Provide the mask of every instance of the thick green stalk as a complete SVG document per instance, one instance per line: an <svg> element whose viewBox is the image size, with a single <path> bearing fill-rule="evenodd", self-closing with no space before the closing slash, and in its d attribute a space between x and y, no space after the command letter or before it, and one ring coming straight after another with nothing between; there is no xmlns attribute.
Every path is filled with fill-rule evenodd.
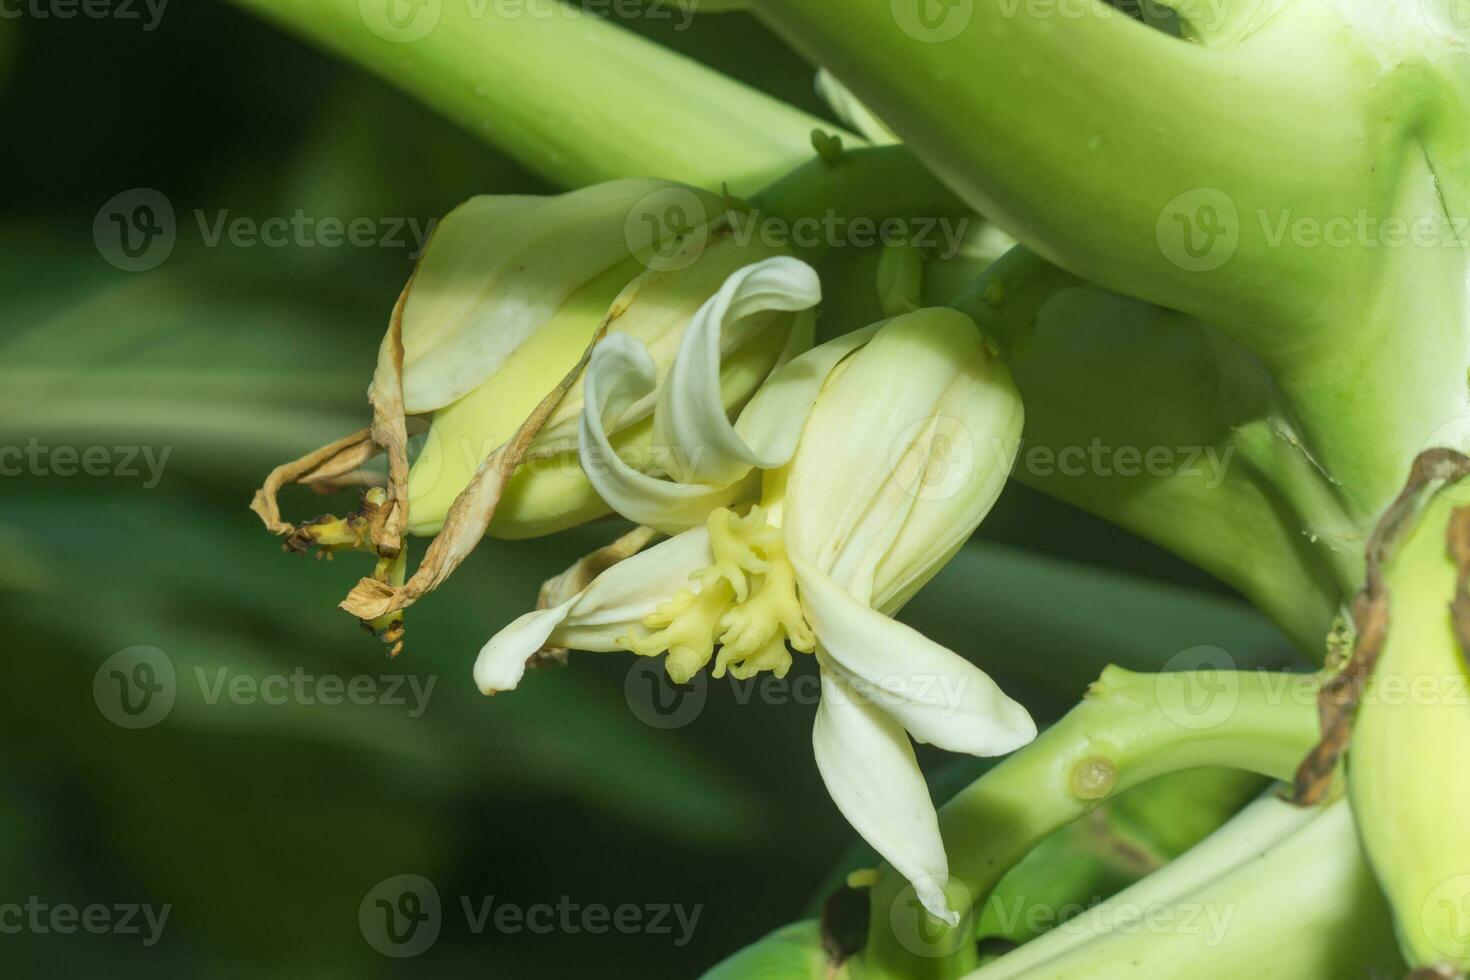
<svg viewBox="0 0 1470 980"><path fill-rule="evenodd" d="M1336 510L1365 530L1397 489L1413 456L1446 426L1469 414L1463 374L1470 357L1470 322L1463 288L1470 266L1458 219L1466 216L1466 96L1457 44L1435 33L1418 4L1352 5L1323 0L1291 0L1262 21L1233 3L1206 47L1169 36L1091 2L1051 4L851 0L835 18L825 0L757 0L758 13L814 59L836 73L965 198L1043 256L1097 285L1202 319L1260 357L1280 388L1295 452L1328 475Z"/></svg>
<svg viewBox="0 0 1470 980"><path fill-rule="evenodd" d="M1322 78L1368 80L1356 65L1357 53L1344 46L1300 45L1299 34L1331 27L1325 13L1289 32L1271 35L1260 49L1208 49L1167 36L1097 2L1043 5L986 0L953 4L850 0L836 17L828 0L757 0L758 13L816 61L834 72L967 199L1049 259L1094 283L1203 315L1239 311L1243 295L1257 294L1260 311L1309 313L1320 301L1326 277L1319 263L1303 263L1303 277L1283 282L1280 254L1257 239L1245 242L1232 261L1208 277L1178 266L1158 246L1158 220L1173 196L1200 186L1221 189L1241 212L1286 206L1337 213L1344 187L1361 188L1378 143L1366 141L1366 122L1351 103L1357 92L1338 84L1323 90ZM1291 10L1318 11L1316 5L1298 4Z"/></svg>
<svg viewBox="0 0 1470 980"><path fill-rule="evenodd" d="M1288 778L1318 737L1314 677L1266 673L1219 672L1146 675L1108 668L1083 703L1026 748L1006 760L948 803L939 814L950 862L949 896L962 921L953 931L937 925L914 904L912 887L887 868L872 890L868 945L852 972L856 977L933 978L958 976L975 966L972 936L974 911L1008 870L1051 833L1131 787L1166 773L1211 766L1244 769L1279 779Z"/></svg>
<svg viewBox="0 0 1470 980"><path fill-rule="evenodd" d="M555 0L519 0L510 6L482 0L436 0L418 4L381 0L233 0L238 4L382 75L548 179L569 188L620 177L662 177L716 190L725 182L738 193L756 190L811 156L810 130L827 124L613 24Z"/></svg>

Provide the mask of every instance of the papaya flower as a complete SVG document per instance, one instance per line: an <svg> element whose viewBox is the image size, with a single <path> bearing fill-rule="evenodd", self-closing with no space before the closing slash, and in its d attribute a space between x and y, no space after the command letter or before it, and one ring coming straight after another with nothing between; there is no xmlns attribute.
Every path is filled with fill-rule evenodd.
<svg viewBox="0 0 1470 980"><path fill-rule="evenodd" d="M599 493L625 516L673 536L616 563L563 600L518 618L486 643L474 668L477 685L487 694L516 688L529 658L545 647L660 655L672 680L682 684L711 663L714 676L786 675L797 652L816 659L822 692L812 735L817 764L834 801L857 831L908 880L931 915L956 923L942 888L949 868L932 803L909 739L983 757L1012 751L1036 736L1032 718L978 667L891 617L964 543L994 503L1018 449L1023 413L1017 390L971 320L952 309L921 309L815 347L776 371L732 424L713 393L719 337L750 306L772 305L782 295L796 296L808 269L794 260L778 259L737 272L695 317L660 393L654 421L656 439L669 439L689 465L676 479L660 479L621 464L608 450L607 431L654 383L649 357L632 338L612 338L594 352L587 376L581 438L584 464Z"/></svg>
<svg viewBox="0 0 1470 980"><path fill-rule="evenodd" d="M652 383L646 397L625 408L607 435L627 465L657 473L663 470L651 446L658 380L669 371L691 318L735 269L780 255L779 249L733 234L730 199L664 180L619 180L556 196L477 196L441 220L394 310L370 392L373 426L274 471L252 505L290 550L357 550L376 554L378 565L341 604L398 649L402 635L402 610L443 582L486 534L518 539L548 534L610 513L578 461L578 421L583 407L583 376L592 348L602 342L636 342L650 359ZM776 307L746 310L738 326L721 334L709 395L727 412L740 409L772 371L812 344L820 285L814 278ZM380 451L389 456L387 487L373 486L359 511L295 526L281 519L275 496L286 483L302 482L320 489L379 481L360 467ZM408 576L403 535L435 536L417 569ZM424 434L421 449L411 452L410 419Z"/></svg>
<svg viewBox="0 0 1470 980"><path fill-rule="evenodd" d="M405 297L402 328L404 409L432 420L409 477L409 533L438 534L452 505L486 456L510 440L537 404L578 362L605 319L607 335L635 337L651 354L660 376L668 369L690 317L733 270L774 254L754 240L742 243L714 224L725 211L724 201L700 190L660 181L624 179L549 198L488 196L474 197L444 218L428 248ZM488 529L496 537L523 538L552 533L608 513L576 463L576 423L582 407L581 386L572 385L528 447L525 465L511 478ZM811 343L812 316L803 314L821 295L812 292L800 309L750 317L742 331L728 333L720 354L722 369L716 388L728 410L743 405L773 366ZM614 436L624 457L646 467L656 465L647 449L652 398L626 413Z"/></svg>

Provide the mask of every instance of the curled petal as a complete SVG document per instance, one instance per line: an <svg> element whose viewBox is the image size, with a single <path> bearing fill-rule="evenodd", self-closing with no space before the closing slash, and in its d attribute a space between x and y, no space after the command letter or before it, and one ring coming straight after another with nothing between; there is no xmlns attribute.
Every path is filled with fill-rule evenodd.
<svg viewBox="0 0 1470 980"><path fill-rule="evenodd" d="M693 572L712 563L708 532L702 526L679 535L611 566L582 591L556 606L527 613L500 631L482 648L474 668L475 682L485 694L514 689L524 675L526 660L547 644L574 649L596 651L615 651L617 638L642 630L641 620L679 590L698 588L688 580Z"/></svg>
<svg viewBox="0 0 1470 980"><path fill-rule="evenodd" d="M695 317L664 383L655 417L652 465L639 469L615 454L609 435L657 384L656 364L637 339L611 334L596 350L583 387L585 401L579 436L582 463L595 489L607 504L626 518L671 534L701 524L712 510L735 503L755 490L759 479L754 470L782 466L795 451L802 425L825 381L838 362L873 336L874 327L854 332L792 358L775 371L746 406L737 425L730 424L720 388L721 329L760 312L789 310L821 298L815 272L797 260L780 257L753 264L735 273ZM788 351L807 347L814 324L804 312L793 326ZM672 481L651 476L645 469L657 469L672 476Z"/></svg>
<svg viewBox="0 0 1470 980"><path fill-rule="evenodd" d="M629 464L617 454L607 434L618 426L626 412L654 389L657 382L656 365L641 342L627 334L612 334L595 348L583 384L585 407L580 419L579 443L581 464L591 483L608 506L630 520L671 533L700 525L711 510L733 503L750 488L743 479L729 484L676 483L654 477ZM716 376L713 398L719 400L719 380Z"/></svg>
<svg viewBox="0 0 1470 980"><path fill-rule="evenodd" d="M817 637L824 669L840 676L844 683L896 720L919 741L952 751L987 757L1008 753L1030 742L1036 735L1036 725L1022 705L1005 695L989 676L959 655L865 605L843 590L832 578L801 557L792 555L807 619Z"/></svg>
<svg viewBox="0 0 1470 980"><path fill-rule="evenodd" d="M959 920L938 884L948 876L948 865L934 807L907 736L899 723L850 689L838 674L822 670L822 696L812 735L817 765L832 798L854 829L886 860L914 886L923 905L931 914L954 927Z"/></svg>
<svg viewBox="0 0 1470 980"><path fill-rule="evenodd" d="M640 223L627 221L640 202L669 184L647 180L623 180L599 184L554 197L480 196L465 202L439 222L419 264L405 306L403 326L403 386L407 412L422 413L450 404L485 382L586 281L633 257L653 233ZM696 195L710 212L715 199Z"/></svg>
<svg viewBox="0 0 1470 980"><path fill-rule="evenodd" d="M753 468L772 468L786 461L762 457L762 447L748 445L729 420L720 389L720 355L723 332L764 325L754 321L766 313L807 311L821 301L820 281L814 269L797 259L780 256L749 265L730 276L718 292L701 307L691 322L661 392L654 422L655 445L699 450L686 460L686 471L674 475L683 483L728 484L740 479Z"/></svg>

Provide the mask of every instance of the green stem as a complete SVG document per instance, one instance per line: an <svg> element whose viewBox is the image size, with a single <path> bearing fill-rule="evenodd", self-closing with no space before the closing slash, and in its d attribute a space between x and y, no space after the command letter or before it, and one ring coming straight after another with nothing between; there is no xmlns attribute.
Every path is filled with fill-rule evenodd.
<svg viewBox="0 0 1470 980"><path fill-rule="evenodd" d="M512 6L456 0L411 5L389 0L232 0L238 4L380 74L554 183L568 188L630 176L659 177L717 190L723 182L739 193L756 190L811 156L810 131L826 123L610 23L555 0L520 0ZM406 21L391 21L383 11L412 12Z"/></svg>
<svg viewBox="0 0 1470 980"><path fill-rule="evenodd" d="M1454 44L1437 35L1406 5L1365 8L1305 0L1253 11L1253 4L1227 4L1216 46L1188 43L1087 1L1044 6L1012 2L850 0L835 17L827 0L757 0L758 13L814 60L835 72L965 199L1039 254L1093 284L1201 319L1261 358L1279 387L1301 454L1331 478L1335 506L1360 530L1369 528L1435 430L1467 414L1463 371L1470 352L1470 321L1463 289L1470 257L1455 231L1466 200L1465 93ZM1430 242L1409 238L1408 229L1428 226Z"/></svg>
<svg viewBox="0 0 1470 980"><path fill-rule="evenodd" d="M973 965L973 912L1008 870L1051 833L1128 789L1163 774L1210 766L1243 769L1278 779L1288 779L1319 736L1315 703L1316 677L1259 672L1197 672L1149 675L1108 668L1079 706L1031 744L986 774L943 808L939 818L951 861L949 891L952 905L963 917L955 931L939 928L910 909L913 888L888 868L872 890L868 944L856 977L953 978Z"/></svg>
<svg viewBox="0 0 1470 980"><path fill-rule="evenodd" d="M750 204L761 213L777 217L786 225L815 220L824 226L817 230L817 244L801 248L804 258L815 263L834 250L876 247L884 222L897 221L903 232L938 241L946 231L976 219L968 205L929 172L917 158L902 145L844 149L831 159L816 157L753 196Z"/></svg>
<svg viewBox="0 0 1470 980"><path fill-rule="evenodd" d="M1325 271L1312 262L1295 281L1283 281L1280 250L1270 248L1252 224L1232 261L1204 276L1175 262L1160 247L1159 222L1173 198L1198 188L1216 188L1242 213L1340 202L1342 187L1359 188L1371 162L1360 113L1351 112L1349 86L1322 87L1321 80L1351 78L1353 51L1324 45L1290 52L1281 34L1256 49L1209 49L1171 37L1093 1L1046 8L1005 2L948 3L848 0L836 17L828 0L757 0L757 13L817 63L829 68L971 203L1046 257L1092 282L1196 315L1240 311L1243 296L1256 296L1257 310L1310 312L1320 303ZM1322 13L1289 33L1298 50L1310 27L1327 30L1329 15Z"/></svg>
<svg viewBox="0 0 1470 980"><path fill-rule="evenodd" d="M1200 980L1231 980L1253 976L1318 977L1403 975L1386 906L1362 855L1348 803L1344 799L1323 808L1300 809L1282 800L1267 796L1194 850L1130 888L971 975L967 980L998 980L1042 976L1057 980L1122 980L1142 976L1186 976Z"/></svg>

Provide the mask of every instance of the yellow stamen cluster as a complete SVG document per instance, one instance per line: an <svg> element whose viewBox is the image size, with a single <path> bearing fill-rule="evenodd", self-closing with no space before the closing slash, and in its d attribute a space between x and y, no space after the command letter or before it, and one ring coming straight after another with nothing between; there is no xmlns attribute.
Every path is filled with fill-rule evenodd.
<svg viewBox="0 0 1470 980"><path fill-rule="evenodd" d="M701 586L698 592L685 588L642 620L646 635L622 637L618 644L642 656L653 656L667 650L666 671L675 683L686 683L713 658L716 645L721 648L712 673L721 678L726 671L743 680L765 669L783 678L793 662L786 645L808 654L815 649L815 638L802 613L797 594L795 572L786 556L780 529L769 524L758 506L743 517L724 507L711 513L707 521L714 562L690 577Z"/></svg>

